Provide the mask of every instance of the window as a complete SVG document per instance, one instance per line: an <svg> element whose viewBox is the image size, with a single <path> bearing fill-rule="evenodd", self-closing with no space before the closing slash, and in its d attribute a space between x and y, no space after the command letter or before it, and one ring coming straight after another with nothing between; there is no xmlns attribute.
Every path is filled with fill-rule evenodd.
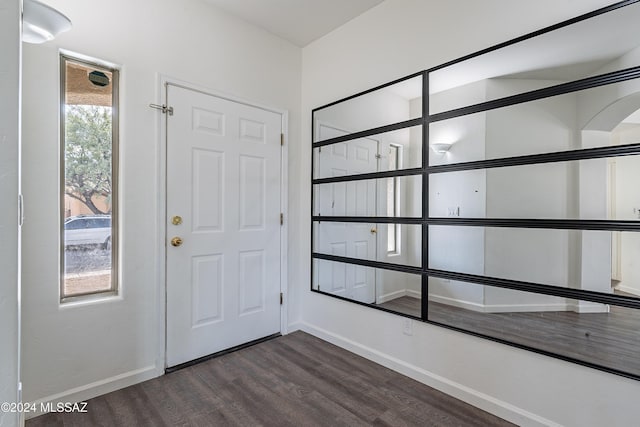
<svg viewBox="0 0 640 427"><path fill-rule="evenodd" d="M117 69L82 60L61 54L61 193L62 226L61 233L61 279L60 290L61 300L87 295L104 294L115 294L117 290L117 203L118 103L118 82L119 74Z"/></svg>
<svg viewBox="0 0 640 427"><path fill-rule="evenodd" d="M389 179L387 185L387 210L388 216L396 217L399 216L399 201L400 201L398 188L399 184L399 177L394 177ZM398 254L400 250L400 224L390 224L387 228L387 252L390 254ZM397 170L401 169L400 161L401 157L401 146L392 144L389 147L388 163L389 161L388 170Z"/></svg>

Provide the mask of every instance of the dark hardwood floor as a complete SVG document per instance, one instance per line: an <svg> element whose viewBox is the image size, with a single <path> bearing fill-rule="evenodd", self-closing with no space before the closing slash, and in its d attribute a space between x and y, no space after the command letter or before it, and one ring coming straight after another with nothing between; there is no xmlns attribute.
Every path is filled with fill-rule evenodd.
<svg viewBox="0 0 640 427"><path fill-rule="evenodd" d="M640 311L611 305L609 313L577 313L572 311L536 312L484 313L429 301L428 308L429 320L451 326L569 357L640 376ZM420 317L420 300L412 297L401 297L383 304L380 306Z"/></svg>
<svg viewBox="0 0 640 427"><path fill-rule="evenodd" d="M83 426L288 426L506 426L511 424L415 381L305 333L295 333L258 344L88 401L87 414L46 414L28 421L26 427Z"/></svg>

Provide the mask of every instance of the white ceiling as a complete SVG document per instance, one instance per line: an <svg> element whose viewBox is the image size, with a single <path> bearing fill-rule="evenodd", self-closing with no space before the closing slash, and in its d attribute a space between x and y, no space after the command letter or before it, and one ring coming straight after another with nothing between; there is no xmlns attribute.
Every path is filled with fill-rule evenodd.
<svg viewBox="0 0 640 427"><path fill-rule="evenodd" d="M640 124L640 110L637 110L625 119L624 118L623 123Z"/></svg>
<svg viewBox="0 0 640 427"><path fill-rule="evenodd" d="M302 47L323 36L385 0L204 0L204 1L287 40L296 45Z"/></svg>

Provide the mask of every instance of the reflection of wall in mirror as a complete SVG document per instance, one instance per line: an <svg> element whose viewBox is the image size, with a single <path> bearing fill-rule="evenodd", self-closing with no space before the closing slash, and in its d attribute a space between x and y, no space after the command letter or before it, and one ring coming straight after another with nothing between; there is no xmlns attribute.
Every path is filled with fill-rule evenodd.
<svg viewBox="0 0 640 427"><path fill-rule="evenodd" d="M386 90L380 90L316 111L314 115L314 121L325 123L348 132L360 131L407 120L411 118L409 101L403 97Z"/></svg>
<svg viewBox="0 0 640 427"><path fill-rule="evenodd" d="M485 275L567 287L579 287L578 266L570 253L577 249L572 246L569 233L562 230L541 230L535 234L525 229L511 229L487 228L486 233ZM486 158L498 158L533 153L567 150L574 147L576 135L575 96L554 97L487 112L486 127ZM571 188L570 164L559 164L489 169L487 173L487 216L495 218L559 218L576 217L576 208L568 201ZM557 299L545 295L513 293L502 289L486 288L485 293L485 305L499 310L512 306L513 311L567 310ZM491 79L487 84L488 98L493 99L517 92L523 92L535 89L549 82L530 79Z"/></svg>
<svg viewBox="0 0 640 427"><path fill-rule="evenodd" d="M615 170L614 188L611 190L615 192L615 219L624 220L640 220L640 193L637 188L640 181L640 169L637 156L622 156L614 159L616 165ZM620 281L616 283L616 289L633 295L640 296L640 255L640 233L630 232L622 232L620 236ZM625 122L615 128L612 134L612 144L627 144L640 142L640 123Z"/></svg>
<svg viewBox="0 0 640 427"><path fill-rule="evenodd" d="M606 219L606 162L597 160L578 164L574 162L528 167L491 169L486 171L485 184L480 176L464 181L461 174L447 174L432 177L430 188L430 207L432 216L446 216L447 206L459 206L465 217L559 218ZM609 233L553 231L544 238L525 237L527 230L510 229L510 239L498 238L501 230L488 228L484 234L465 232L465 238L453 238L445 233L431 233L430 246L434 252L430 257L431 267L499 277L514 278L559 286L611 292ZM585 113L577 94L545 99L465 117L463 131L474 129L474 135L459 131L464 137L463 144L454 145L449 157L440 162L463 161L466 155L475 158L493 158L532 153L556 151L594 146L593 140L609 136L580 131L578 121ZM430 299L454 299L460 304L483 311L508 309L510 293L499 289L484 291L480 303L476 288L472 285L456 284L434 279ZM470 84L462 91L455 89L431 96L430 103L438 103L438 97L459 96L477 97L484 87L486 97L493 99L510 94L534 89L548 83L527 79L492 79L475 84L475 90L469 90ZM605 306L580 302L558 303L558 299L540 295L530 295L527 302L511 300L514 312L530 306L532 311L556 310L607 311ZM431 136L447 132L444 126L457 124L454 119L433 124ZM478 202L471 189L479 183L486 194L485 203ZM467 257L454 255L467 253L470 247L484 254L482 266L478 264L479 256ZM531 261L544 255L545 269L539 269L539 263ZM467 214L483 206L486 211L473 215ZM480 147L484 150L483 155L469 154ZM461 246L452 249L453 242ZM595 145L609 145L607 141Z"/></svg>
<svg viewBox="0 0 640 427"><path fill-rule="evenodd" d="M607 85L587 91L578 94L579 112L579 125L585 129L583 133L596 134L600 132L602 136L601 145L611 144L616 145L640 142L640 133L637 122L621 123L630 115L640 109L640 79L634 79L611 85ZM616 203L614 219L627 220L637 220L639 216L633 214L634 205L640 205L636 184L640 178L640 168L638 168L636 156L614 158L609 161L615 163L615 185L606 189L610 193L615 192L614 199ZM624 232L618 234L620 252L613 252L620 257L620 281L612 282L618 290L640 296L640 268L636 261L640 255L640 241L637 233ZM635 66L640 62L640 46L613 60L593 73L595 75Z"/></svg>
<svg viewBox="0 0 640 427"><path fill-rule="evenodd" d="M429 227L429 268L456 271L482 275L484 271L484 229L480 227ZM458 173L435 174L430 176L429 189L429 215L435 217L447 217L449 207L459 207L462 216L485 217L486 207L486 172L481 170ZM429 126L429 143L445 142L454 144L449 152L441 156L430 154L430 165L473 160L484 157L486 115L482 113L461 118L434 123ZM474 310L481 310L484 303L484 294L481 286L435 278L429 278L429 300ZM486 82L482 81L430 95L430 108L434 111L444 110L456 105L482 103L486 98Z"/></svg>
<svg viewBox="0 0 640 427"><path fill-rule="evenodd" d="M636 98L640 93L640 79L634 79L611 85L607 85L591 89L578 93L578 128L584 129L612 131L625 117L640 107L637 100L633 101L627 106L628 110L626 114L610 116L601 114L606 108L615 104L627 97L632 97ZM592 74L596 75L629 67L636 66L640 63L640 46L613 60ZM609 119L602 122L602 117Z"/></svg>

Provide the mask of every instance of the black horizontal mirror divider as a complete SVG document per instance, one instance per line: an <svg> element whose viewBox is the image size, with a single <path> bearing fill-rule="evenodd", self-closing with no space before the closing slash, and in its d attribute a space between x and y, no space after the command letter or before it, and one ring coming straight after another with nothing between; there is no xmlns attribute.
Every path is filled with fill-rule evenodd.
<svg viewBox="0 0 640 427"><path fill-rule="evenodd" d="M424 220L417 217L360 217L338 216L312 216L312 222L332 222L355 223L368 223L391 224L423 224Z"/></svg>
<svg viewBox="0 0 640 427"><path fill-rule="evenodd" d="M640 77L640 66L612 72L540 89L501 98L435 114L429 116L429 122L432 123L476 113L482 112L551 97L603 86L634 79Z"/></svg>
<svg viewBox="0 0 640 427"><path fill-rule="evenodd" d="M422 125L424 121L423 118L416 118L401 122L382 126L337 137L325 140L319 141L313 143L313 148L336 144L342 142L388 132L401 129Z"/></svg>
<svg viewBox="0 0 640 427"><path fill-rule="evenodd" d="M353 99L374 92L378 90L383 89L406 80L424 75L424 71L420 71L397 79L374 87L340 99L321 106L317 107L312 110L312 113L316 111L322 110L333 106ZM640 0L634 0L639 2Z"/></svg>
<svg viewBox="0 0 640 427"><path fill-rule="evenodd" d="M495 159L473 161L430 166L427 172L432 174L471 170L530 165L536 164L595 159L603 158L627 156L640 154L640 144L627 144L625 145L598 147L592 148L528 155Z"/></svg>
<svg viewBox="0 0 640 427"><path fill-rule="evenodd" d="M421 245L422 249L420 267L321 253L315 251L314 230L311 226L311 291L342 300L425 322L486 339L633 379L640 380L640 374L524 344L434 320L429 319L429 278L434 278L537 294L640 310L640 298L623 295L522 281L429 268L429 225L450 226L603 231L640 231L640 221L621 220L519 218L483 218L431 217L429 213L430 176L435 174L571 161L620 157L640 154L640 143L599 147L435 165L430 165L429 124L449 119L565 94L640 78L640 66L594 76L433 114L429 115L429 75L433 72L532 38L639 2L640 0L626 0L443 64L393 81L322 106L312 110L312 142L314 138L316 112L410 79L422 75L422 117L344 135L312 143L313 148L330 146L344 142L419 125L422 127L421 167L386 171L351 174L314 179L315 158L312 153L311 166L311 223L330 222L338 223L413 224L422 226ZM422 176L422 213L420 217L366 216L338 216L314 215L315 200L314 187L320 185L416 175ZM359 301L314 288L313 260L322 260L411 274L420 276L421 291L420 316L399 312L376 304Z"/></svg>
<svg viewBox="0 0 640 427"><path fill-rule="evenodd" d="M406 169L386 171L349 175L312 179L312 185L342 182L349 182L353 181L383 178L407 176L417 175L424 172L424 168L409 168L411 169Z"/></svg>

